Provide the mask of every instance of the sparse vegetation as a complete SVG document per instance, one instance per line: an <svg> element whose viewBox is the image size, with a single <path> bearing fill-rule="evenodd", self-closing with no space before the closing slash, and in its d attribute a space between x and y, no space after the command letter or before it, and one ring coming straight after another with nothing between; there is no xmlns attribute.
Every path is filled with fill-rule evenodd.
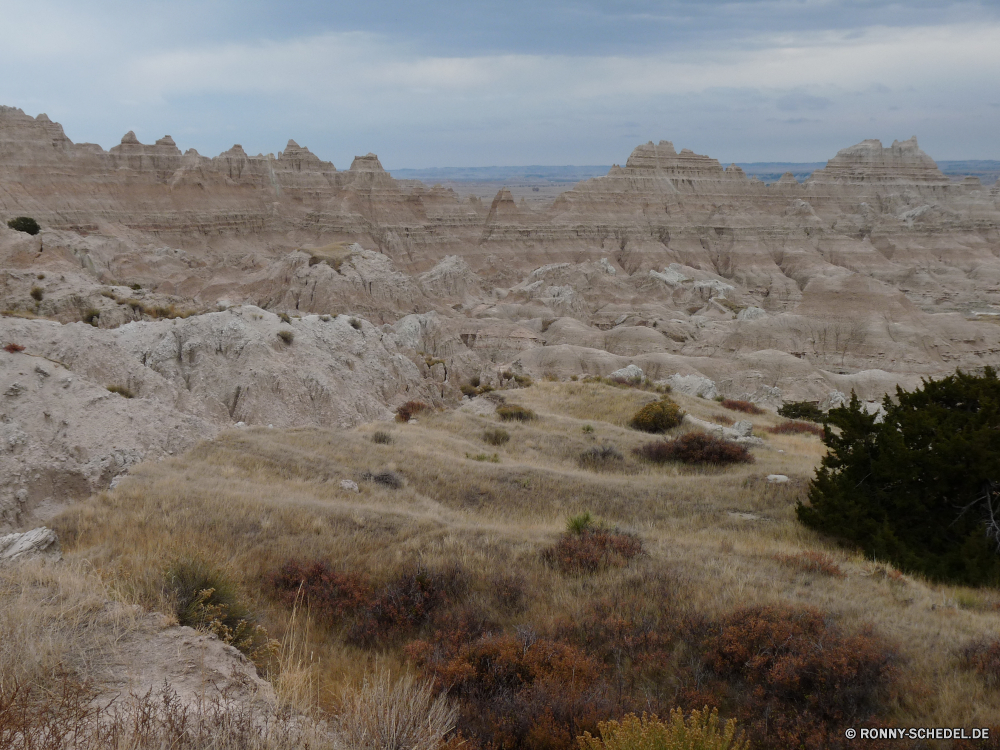
<svg viewBox="0 0 1000 750"><path fill-rule="evenodd" d="M526 375L517 373L511 370L506 370L501 373L501 380L504 385L508 387L512 386L520 388L525 388L530 387L533 383L532 379Z"/></svg>
<svg viewBox="0 0 1000 750"><path fill-rule="evenodd" d="M373 443L385 445L393 444L393 438L390 432L383 430L376 430L372 435L371 439Z"/></svg>
<svg viewBox="0 0 1000 750"><path fill-rule="evenodd" d="M667 383L656 383L646 378L636 378L632 379L624 377L585 376L581 382L590 383L598 383L619 388L627 388L664 394L671 394L671 386Z"/></svg>
<svg viewBox="0 0 1000 750"><path fill-rule="evenodd" d="M765 413L765 411L751 402L744 400L738 400L723 398L720 403L723 407L732 410L741 412L752 415L760 415Z"/></svg>
<svg viewBox="0 0 1000 750"><path fill-rule="evenodd" d="M402 476L397 472L390 470L375 472L364 472L360 477L364 481L375 483L393 489L400 489L405 485Z"/></svg>
<svg viewBox="0 0 1000 750"><path fill-rule="evenodd" d="M89 308L84 313L82 317L82 321L93 326L98 326L101 313L97 308Z"/></svg>
<svg viewBox="0 0 1000 750"><path fill-rule="evenodd" d="M510 434L508 431L501 428L494 428L483 431L482 440L488 444L494 446L502 446L510 441Z"/></svg>
<svg viewBox="0 0 1000 750"><path fill-rule="evenodd" d="M582 452L578 460L581 467L597 471L617 468L621 467L624 462L624 457L620 450L611 444L604 444L604 445L592 447Z"/></svg>
<svg viewBox="0 0 1000 750"><path fill-rule="evenodd" d="M684 416L678 404L669 398L663 397L658 401L650 403L642 407L633 417L630 424L633 428L644 432L655 433L662 433L679 426Z"/></svg>
<svg viewBox="0 0 1000 750"><path fill-rule="evenodd" d="M591 434L595 432L594 427L591 425L587 424L582 427L582 432L585 434Z"/></svg>
<svg viewBox="0 0 1000 750"><path fill-rule="evenodd" d="M537 415L532 410L522 406L513 404L507 404L497 408L496 412L498 417L503 421L512 421L527 422L537 419Z"/></svg>
<svg viewBox="0 0 1000 750"><path fill-rule="evenodd" d="M36 303L40 303L44 297L44 291L41 287L37 286L33 286L30 291L30 296Z"/></svg>
<svg viewBox="0 0 1000 750"><path fill-rule="evenodd" d="M500 459L499 455L495 453L491 454L484 453L472 454L467 453L466 457L476 461L496 463L500 463Z"/></svg>
<svg viewBox="0 0 1000 750"><path fill-rule="evenodd" d="M277 332L277 336L287 345L289 345L293 343L295 335L293 330L288 329L282 329Z"/></svg>
<svg viewBox="0 0 1000 750"><path fill-rule="evenodd" d="M117 394L127 399L135 398L135 394L129 387L118 385L113 384L105 386L109 392Z"/></svg>
<svg viewBox="0 0 1000 750"><path fill-rule="evenodd" d="M781 554L775 556L779 561L789 566L805 572L818 573L839 578L844 576L844 572L832 557L824 553L812 551L805 551L793 555Z"/></svg>
<svg viewBox="0 0 1000 750"><path fill-rule="evenodd" d="M352 328L358 331L361 331L362 327L361 321L357 318L353 317L349 319L349 323Z"/></svg>
<svg viewBox="0 0 1000 750"><path fill-rule="evenodd" d="M134 468L130 479L54 520L68 562L86 560L90 568L146 607L175 612L163 580L162 562L197 550L215 569L225 569L262 626L299 646L294 658L284 649L268 669L282 703L328 718L342 713L343 701L383 666L396 684L407 662L460 712L445 747L576 750L581 733L600 736L599 724L646 712L660 716L718 705L722 722L735 718L755 748L836 747L846 726L904 725L988 726L1000 710L1000 692L961 655L964 645L996 641L993 594L977 591L977 604L955 611L964 592L902 577L889 566L815 547L794 519L794 502L802 496L802 483L769 484L767 473L804 476L819 459L819 442L792 437L773 438L786 452L760 451L756 466L736 464L724 471L642 469L593 475L570 465L594 441L580 431L588 423L625 453L652 438L626 429L629 418L650 396L633 389L567 382L538 384L517 399L547 418L513 428L504 467L459 458L484 433L482 416L445 410L408 431L391 456L406 471L406 485L390 492L372 484L356 495L339 489L340 478L360 475L373 455L372 428L228 431L187 454ZM10 583L12 572L0 571L0 671L29 662L18 644L50 641L22 637L12 624L24 605L70 607L81 615L102 610L78 604L74 586L61 585L65 602L34 585ZM704 420L718 406L681 395L677 400ZM846 575L824 572L807 552L825 556ZM564 533L552 521L563 517L574 514ZM73 624L73 639L90 630ZM46 660L48 675L62 656Z"/></svg>
<svg viewBox="0 0 1000 750"><path fill-rule="evenodd" d="M738 443L701 432L691 432L672 440L648 443L635 449L636 455L655 463L678 462L688 464L728 465L742 463L754 463L754 456L743 446Z"/></svg>
<svg viewBox="0 0 1000 750"><path fill-rule="evenodd" d="M25 351L25 347L20 344L12 342L6 343L3 348L5 351L12 354Z"/></svg>
<svg viewBox="0 0 1000 750"><path fill-rule="evenodd" d="M26 233L30 235L38 235L40 231L40 227L36 220L30 217L20 216L7 221L7 226L16 231Z"/></svg>

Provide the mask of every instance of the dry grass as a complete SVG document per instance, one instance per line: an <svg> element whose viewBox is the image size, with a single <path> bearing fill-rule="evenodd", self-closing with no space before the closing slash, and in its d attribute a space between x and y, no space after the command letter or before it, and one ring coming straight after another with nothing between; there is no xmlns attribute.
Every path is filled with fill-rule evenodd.
<svg viewBox="0 0 1000 750"><path fill-rule="evenodd" d="M993 608L959 606L964 590L927 584L832 547L794 521L794 509L824 448L813 436L769 434L753 465L714 469L636 464L629 472L596 473L578 465L582 452L610 441L626 455L649 438L625 427L636 410L659 395L593 383L541 383L518 393L518 402L538 413L537 421L504 424L511 436L500 465L463 459L481 450L483 430L499 427L498 420L459 411L422 414L418 424L398 424L392 445L372 444L371 427L345 431L248 429L224 434L182 456L140 466L113 491L98 495L54 521L70 559L86 561L147 607L166 608L161 585L164 562L194 550L228 570L271 634L285 644L275 682L285 699L298 707L336 709L344 686L360 687L374 663L373 653L347 644L342 633L306 625L309 613L292 612L265 596L261 581L289 558L330 560L338 567L383 583L414 562L430 567L461 566L471 581L467 598L501 628L575 619L600 592L625 589L655 595L654 582L668 580L677 605L712 618L751 604L808 605L829 612L847 630L869 623L901 649L904 690L888 718L905 726L987 726L1000 714L1000 692L960 665L960 648L996 634ZM623 569L607 569L593 577L568 578L545 564L540 553L557 540L568 516L589 510L610 524L637 534L647 554ZM516 571L525 602L516 609L502 605L493 589L497 571ZM405 485L397 490L364 481L359 493L342 491L338 482L385 469L403 474ZM813 551L844 575L819 575L785 561ZM709 420L717 403L676 396L683 410ZM394 676L405 672L403 652L388 648L379 662ZM758 432L781 421L775 414L751 417ZM787 474L793 481L773 486L764 479L769 473Z"/></svg>

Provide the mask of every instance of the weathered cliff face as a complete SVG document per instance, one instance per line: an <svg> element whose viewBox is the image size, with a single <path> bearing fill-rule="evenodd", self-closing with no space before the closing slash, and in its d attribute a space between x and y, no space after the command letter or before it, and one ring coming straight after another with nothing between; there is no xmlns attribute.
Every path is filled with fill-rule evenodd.
<svg viewBox="0 0 1000 750"><path fill-rule="evenodd" d="M509 367L539 375L605 374L633 362L654 377L699 374L715 379L722 393L773 405L783 398L825 399L831 390L859 389L867 399L899 382L997 362L1000 336L1000 187L987 192L974 179L951 184L912 138L886 148L871 140L843 150L802 184L789 175L771 186L665 141L637 146L624 165L566 191L549 207L535 210L500 188L491 205L461 200L451 190L392 179L374 154L356 157L349 170L338 170L292 140L278 154L250 156L238 145L213 159L182 149L168 136L144 145L130 132L111 150L70 141L58 123L0 107L0 218L31 215L44 226L36 238L0 227L0 343L31 344L28 354L64 363L78 384L57 393L43 375L20 371L26 355L0 352L3 389L24 386L0 406L14 444L37 446L8 459L52 465L46 444L73 458L70 484L91 487L117 459L80 453L83 437L53 442L49 424L23 416L46 401L94 404L90 410L67 406L93 443L115 445L112 432L165 451L174 444L127 425L162 423L189 441L229 423L344 423L384 416L391 405L414 396L448 401L472 374L488 380ZM101 421L104 386L123 379L140 390L140 399L113 401L115 420ZM294 344L279 343L274 313L291 314Z"/></svg>

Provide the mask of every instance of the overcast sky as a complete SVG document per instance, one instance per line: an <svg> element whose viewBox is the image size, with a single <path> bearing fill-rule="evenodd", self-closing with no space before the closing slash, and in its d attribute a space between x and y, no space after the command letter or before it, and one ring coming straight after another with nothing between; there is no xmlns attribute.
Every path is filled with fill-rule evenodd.
<svg viewBox="0 0 1000 750"><path fill-rule="evenodd" d="M102 0L0 1L0 102L60 121L71 139L113 146L130 129L145 143L170 133L180 146L213 156L238 142L250 153L278 152L290 137L344 169L355 155L374 150L387 168L545 164L622 164L637 143L664 139L724 161L821 161L864 138L904 139L916 134L923 149L937 159L1000 158L1000 1L840 0L493 0L489 2L400 0L285 2L266 0L172 0L165 2Z"/></svg>

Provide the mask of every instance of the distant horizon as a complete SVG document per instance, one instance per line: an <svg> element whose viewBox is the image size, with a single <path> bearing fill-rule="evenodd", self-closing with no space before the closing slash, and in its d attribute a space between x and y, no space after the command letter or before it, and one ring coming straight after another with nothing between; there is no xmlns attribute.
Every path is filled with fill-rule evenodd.
<svg viewBox="0 0 1000 750"><path fill-rule="evenodd" d="M73 141L114 145L130 129L146 144L169 132L184 147L216 155L238 141L250 153L276 152L290 137L337 166L370 151L398 170L438 165L589 165L622 162L635 145L663 138L726 163L809 162L829 160L839 149L873 137L887 144L917 134L923 150L938 160L1000 159L1000 4L990 0L831 0L510 0L502 4L473 4L452 0L370 0L366 3L303 0L291 7L276 0L128 3L123 0L37 0L31 3L0 0L8 35L0 49L0 100L63 123Z"/></svg>

